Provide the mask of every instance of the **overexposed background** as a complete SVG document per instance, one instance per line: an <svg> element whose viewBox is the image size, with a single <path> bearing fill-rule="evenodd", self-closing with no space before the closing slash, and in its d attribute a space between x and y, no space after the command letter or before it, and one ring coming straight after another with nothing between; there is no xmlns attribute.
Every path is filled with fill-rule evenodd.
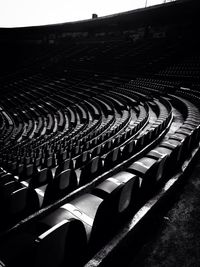
<svg viewBox="0 0 200 267"><path fill-rule="evenodd" d="M122 0L57 0L0 0L0 27L20 27L38 25L42 25L60 23L81 20L86 19L90 19L95 12L99 16L103 16L144 7L145 7L147 1L147 6L159 4L165 2L169 2L170 0Z"/></svg>

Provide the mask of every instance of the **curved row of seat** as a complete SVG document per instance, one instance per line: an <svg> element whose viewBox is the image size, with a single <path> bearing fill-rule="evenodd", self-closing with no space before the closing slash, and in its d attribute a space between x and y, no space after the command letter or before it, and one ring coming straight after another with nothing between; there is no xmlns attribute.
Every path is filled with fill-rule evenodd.
<svg viewBox="0 0 200 267"><path fill-rule="evenodd" d="M120 138L115 139L111 141L110 134L107 136L109 137L108 141L104 141L101 146L97 146L96 149L86 151L78 156L68 158L69 154L65 151L61 152L61 147L58 147L59 153L53 155L53 150L55 146L53 147L49 144L44 145L44 150L37 150L35 154L36 158L34 158L33 150L30 155L22 156L18 150L18 157L4 155L4 159L1 163L3 167L12 173L2 173L3 178L2 181L3 184L11 182L15 183L17 181L23 182L23 186L29 187L30 184L32 188L37 188L36 191L39 197L39 207L42 204L44 192L51 192L46 194L48 195L43 199L50 199L49 194L53 197L48 201L52 202L56 197L56 182L58 186L64 179L72 182L65 182L65 190L60 190L60 197L76 188L78 184L80 186L88 182L96 176L106 171L110 167L119 163L127 156L126 151L128 146L130 151L130 145L126 144L125 150L121 151L120 146L134 135L147 119L145 116L142 121L141 119L143 112L140 112L138 121L131 130L127 132ZM128 112L122 112L122 118L119 118L122 122L117 130L118 132L129 118L127 116ZM34 200L33 203L35 203L35 209L38 209L38 201ZM137 151L142 144L137 144L135 151ZM32 195L36 195L34 190L26 190L31 192ZM52 190L54 187L55 196L52 196ZM68 168L72 168L74 170L67 171ZM138 106L142 111L143 106ZM115 128L112 131L116 134ZM62 148L66 150L66 145ZM42 155L43 159L41 159L39 155ZM22 193L18 193L20 198ZM49 202L44 200L44 204ZM133 141L131 146L133 150ZM14 158L18 160L13 162ZM125 115L125 119L123 119L124 113ZM30 208L28 204L26 208ZM14 213L15 219L16 217L16 213ZM40 165L42 160L43 160L42 165ZM71 178L72 176L78 178ZM21 203L22 199L18 202ZM56 179L53 179L54 175Z"/></svg>
<svg viewBox="0 0 200 267"><path fill-rule="evenodd" d="M111 240L112 247L105 247L106 253L114 247L118 247L119 235L134 217L138 219L138 211L161 192L165 192L165 185L176 179L180 179L185 167L199 148L200 133L199 52L199 42L195 36L197 29L197 12L186 11L187 3L178 3L174 5L167 5L161 16L161 6L148 10L142 10L144 20L140 18L140 13L134 12L108 18L109 26L104 20L73 24L32 29L25 30L16 29L19 37L14 44L8 46L5 56L9 56L2 72L6 73L8 69L16 69L26 61L24 57L30 58L30 66L14 74L0 79L0 210L1 214L0 227L0 266L12 267L17 265L34 267L43 266L63 267L68 266L84 266L98 251L101 259L105 256L100 250ZM19 57L12 52L17 50L23 38L31 38L30 51L27 44L21 46L23 53L20 64L14 61ZM6 49L4 42L8 36L12 42L14 30L7 34L3 32L3 54ZM168 24L166 13L173 9L172 23ZM52 43L47 45L48 39L55 38ZM39 39L45 43L45 49L40 43ZM181 16L176 16L180 10L183 11ZM36 40L37 47L31 47ZM92 266L97 265L94 258ZM117 248L113 254L119 254ZM152 22L153 15L157 19Z"/></svg>
<svg viewBox="0 0 200 267"><path fill-rule="evenodd" d="M135 97L138 102L139 96L146 101L146 97L142 94L132 94L130 90L123 89L124 98L121 95L122 89L118 90L111 91L112 99L115 91L118 93L118 107L121 99L129 100L129 102L132 106L131 110L127 111L118 110L120 124L118 127L117 115L114 116L115 120L112 127L108 122L108 125L114 135L106 135L107 138L101 139L101 131L96 131L97 139L90 135L91 141L87 142L81 149L76 147L79 153L74 155L67 150L75 144L71 142L70 144L66 142L69 136L63 137L61 132L61 138L57 135L55 139L50 134L51 140L44 143L40 141L41 145L37 146L34 153L34 146L29 147L30 155L22 146L22 151L17 150L17 156L8 156L4 153L4 158L1 162L6 171L2 173L4 180L2 178L2 184L9 183L11 184L20 181L20 187L24 188L24 192L28 192L21 197L21 193L18 193L20 199L25 199L18 202L23 203L28 195L32 195L34 205L27 205L28 214L48 204L52 203L56 200L63 197L77 188L88 183L98 176L102 174L117 165L122 163L145 146L152 140L156 138L166 126L170 119L170 106L165 99L160 99L162 102L154 100L148 104L136 106ZM148 119L147 112L151 105L157 116L153 123L149 123L138 136L137 133ZM82 138L84 142L88 139L83 138L84 134L84 129L80 137L74 140L79 142L80 147ZM4 222L10 221L10 215ZM80 111L84 114L84 106ZM17 218L15 211L13 216ZM115 129L115 123L117 127L117 132ZM14 157L17 161L13 162ZM125 120L122 119L125 114ZM24 215L22 211L23 216L18 218L23 218ZM14 186L13 192L16 191ZM126 128L122 129L126 124ZM25 205L22 205L23 210ZM101 142L99 145L98 140Z"/></svg>
<svg viewBox="0 0 200 267"><path fill-rule="evenodd" d="M143 44L133 44L128 41L116 43L98 44L96 48L93 44L76 44L76 48L71 47L73 58L68 57L68 51L61 53L68 64L62 63L60 68L47 69L39 74L27 74L7 83L1 84L4 94L0 100L0 209L2 217L0 224L1 239L0 244L0 258L8 266L12 267L16 265L25 266L81 266L95 254L120 228L127 219L134 215L143 204L175 174L182 171L182 166L198 147L200 134L199 105L199 94L192 90L179 89L180 81L175 79L172 81L156 75L136 77L131 80L117 70L126 65L125 71L136 74L154 65L148 64L156 54L149 55L149 51L167 51L168 47L158 48L166 40L150 40ZM94 72L93 68L98 58L100 68L108 63L104 73ZM109 65L116 74L108 74ZM88 70L78 70L87 63ZM134 61L139 56L143 59Z"/></svg>
<svg viewBox="0 0 200 267"><path fill-rule="evenodd" d="M139 207L151 196L153 192L178 171L180 171L183 163L190 155L194 148L198 147L200 134L199 128L200 122L198 108L192 103L192 99L188 100L178 95L174 94L167 97L172 103L173 108L180 108L180 105L185 106L185 112L183 121L179 128L167 134L163 140L152 147L143 155L135 160L133 153L129 153L128 164L122 164L122 169L114 174L109 176L92 188L86 193L82 193L77 197L60 205L60 207L53 209L45 215L41 216L36 220L30 222L23 230L18 230L3 242L1 257L4 262L9 266L15 264L20 264L20 266L40 266L47 264L50 266L81 266L114 234L128 216L135 214ZM166 99L162 99L162 102L154 101L157 106L158 119L160 120L165 113L169 105L162 105L168 103ZM24 190L24 183L21 181L21 188L16 188L16 190ZM17 249L11 249L18 243ZM163 123L163 130L165 127L167 122ZM176 167L172 162L177 161ZM68 168L66 172L71 172ZM169 117L164 116L165 120Z"/></svg>

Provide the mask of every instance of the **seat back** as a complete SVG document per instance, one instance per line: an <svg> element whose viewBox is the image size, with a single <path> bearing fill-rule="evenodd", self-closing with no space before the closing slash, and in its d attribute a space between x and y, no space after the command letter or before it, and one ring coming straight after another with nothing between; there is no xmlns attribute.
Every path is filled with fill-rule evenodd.
<svg viewBox="0 0 200 267"><path fill-rule="evenodd" d="M87 151L84 152L79 156L76 158L75 165L75 169L79 168L85 164L90 160L91 156L91 154Z"/></svg>
<svg viewBox="0 0 200 267"><path fill-rule="evenodd" d="M19 180L27 180L31 178L33 176L34 172L34 166L32 163L30 164L25 165L21 173L20 174L19 178L21 179Z"/></svg>
<svg viewBox="0 0 200 267"><path fill-rule="evenodd" d="M9 210L12 215L20 213L24 211L26 207L27 203L27 199L28 189L27 187L22 187L11 193L9 200Z"/></svg>
<svg viewBox="0 0 200 267"><path fill-rule="evenodd" d="M74 168L73 167L73 163L71 159L72 158L68 158L64 160L65 161L60 162L57 168L56 169L55 176L56 176L62 172L68 169Z"/></svg>
<svg viewBox="0 0 200 267"><path fill-rule="evenodd" d="M40 187L49 183L52 182L53 177L52 174L51 170L48 168L44 168L42 169L37 171L37 172L32 178L30 182L30 185L34 187L35 188Z"/></svg>
<svg viewBox="0 0 200 267"><path fill-rule="evenodd" d="M44 199L44 205L51 203L56 200L63 197L69 193L77 188L78 182L77 184L77 179L75 171L70 169L68 169L55 176L55 177L52 182L48 184L45 192Z"/></svg>
<svg viewBox="0 0 200 267"><path fill-rule="evenodd" d="M65 257L65 253L66 239L69 225L67 220L64 220L52 227L48 230L36 238L35 243L36 251L35 262L34 267L42 267L47 266L51 267L60 266L63 264Z"/></svg>
<svg viewBox="0 0 200 267"><path fill-rule="evenodd" d="M106 169L106 170L112 167L119 162L118 161L118 160L120 156L120 151L119 147L118 147L114 149L108 153L104 159L104 169Z"/></svg>
<svg viewBox="0 0 200 267"><path fill-rule="evenodd" d="M159 162L155 159L147 157L142 157L142 158L136 161L128 167L127 171L135 174L141 177L141 187L142 191L146 192L150 192L151 190L155 185L158 178L158 170Z"/></svg>
<svg viewBox="0 0 200 267"><path fill-rule="evenodd" d="M102 169L102 161L100 157L98 156L97 156L92 159L91 159L89 163L84 166L81 171L79 185L83 185L91 181L100 174L100 173Z"/></svg>
<svg viewBox="0 0 200 267"><path fill-rule="evenodd" d="M128 158L133 155L135 147L135 140L131 140L131 141L127 143L124 147L122 151L122 159L124 160Z"/></svg>
<svg viewBox="0 0 200 267"><path fill-rule="evenodd" d="M62 232L56 236L58 236L58 242L62 242L57 246L62 246L61 251L58 251L58 256L60 256L62 262L62 266L83 266L83 262L87 255L87 240L85 228L83 223L78 219L70 212L63 207L61 207L52 212L46 216L39 222L40 226L39 228L46 229L51 229L57 225L63 227L58 231ZM59 235L62 235L61 240L59 240ZM52 235L52 240L54 237ZM43 266L48 266L47 264ZM60 248L56 248L56 250L58 249Z"/></svg>
<svg viewBox="0 0 200 267"><path fill-rule="evenodd" d="M172 140L169 140L162 142L158 145L161 147L167 148L171 150L172 152L170 156L170 160L172 163L176 162L176 166L174 166L174 170L175 169L179 168L182 163L182 154L183 146L182 148L183 141Z"/></svg>
<svg viewBox="0 0 200 267"><path fill-rule="evenodd" d="M124 184L119 201L119 212L123 212L124 211L130 207L130 209L134 209L137 207L139 194L139 178L137 175L124 171L122 171L111 177L113 178L120 182Z"/></svg>

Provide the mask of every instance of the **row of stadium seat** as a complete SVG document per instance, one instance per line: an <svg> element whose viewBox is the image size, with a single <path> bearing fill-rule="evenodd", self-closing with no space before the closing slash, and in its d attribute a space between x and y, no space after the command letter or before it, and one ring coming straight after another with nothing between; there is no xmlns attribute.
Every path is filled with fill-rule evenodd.
<svg viewBox="0 0 200 267"><path fill-rule="evenodd" d="M8 260L8 264L20 264L20 266L33 266L40 266L47 264L50 266L60 266L65 264L78 266L84 263L92 255L112 236L128 214L134 214L143 201L158 187L179 169L184 161L189 155L186 151L192 152L193 148L198 147L200 134L199 127L199 112L195 106L189 101L177 96L173 96L178 102L182 101L186 106L188 113L184 122L180 128L170 135L168 139L161 142L144 156L132 163L122 171L106 179L93 188L90 192L82 194L71 201L66 203L36 222L32 222L23 234L17 233L8 241L4 243L3 261ZM11 243L18 244L18 248L10 250ZM6 258L7 246L12 257ZM177 164L173 169L169 168L176 159ZM75 256L78 250L78 257ZM33 260L30 263L30 256ZM21 256L26 254L26 258Z"/></svg>

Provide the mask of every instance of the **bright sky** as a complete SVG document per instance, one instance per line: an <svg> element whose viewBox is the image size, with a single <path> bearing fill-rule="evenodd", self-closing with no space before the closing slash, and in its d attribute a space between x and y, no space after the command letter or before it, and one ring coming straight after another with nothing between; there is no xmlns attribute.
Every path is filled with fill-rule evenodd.
<svg viewBox="0 0 200 267"><path fill-rule="evenodd" d="M80 20L87 19L91 18L93 13L95 13L99 16L103 16L107 15L140 8L145 6L146 0L79 0L0 0L0 27L19 27L35 25L42 25L60 23ZM147 4L148 6L156 4L163 3L163 0L147 0Z"/></svg>

